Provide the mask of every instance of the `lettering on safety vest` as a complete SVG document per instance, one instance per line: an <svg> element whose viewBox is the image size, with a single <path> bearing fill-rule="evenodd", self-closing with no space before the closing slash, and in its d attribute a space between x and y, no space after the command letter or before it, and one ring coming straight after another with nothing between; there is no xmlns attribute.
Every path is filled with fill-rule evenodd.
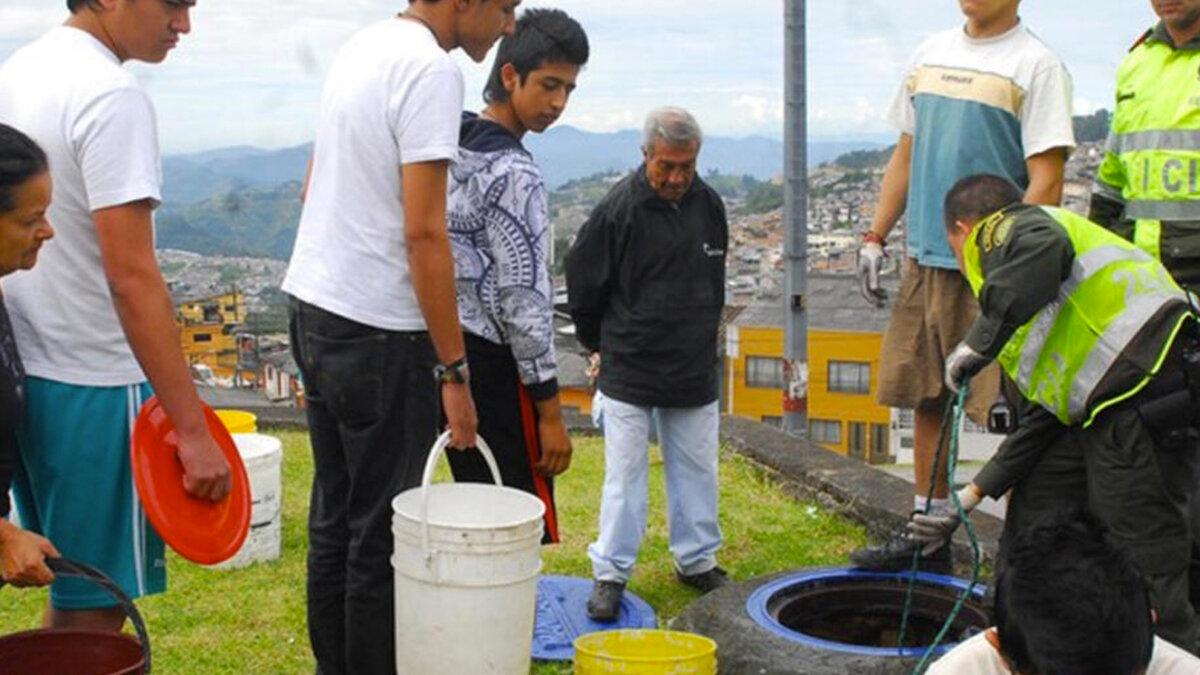
<svg viewBox="0 0 1200 675"><path fill-rule="evenodd" d="M1142 182L1143 194L1149 194L1152 188L1151 181L1156 178L1160 179L1161 188L1166 193L1175 195L1182 194L1196 194L1200 179L1200 159L1193 158L1186 162L1182 159L1177 157L1144 157L1142 167L1143 171Z"/></svg>
<svg viewBox="0 0 1200 675"><path fill-rule="evenodd" d="M1064 388L1068 366L1066 358L1060 352L1052 352L1050 356L1051 363L1043 363L1041 377L1035 396L1036 401L1053 412L1057 410L1057 393Z"/></svg>

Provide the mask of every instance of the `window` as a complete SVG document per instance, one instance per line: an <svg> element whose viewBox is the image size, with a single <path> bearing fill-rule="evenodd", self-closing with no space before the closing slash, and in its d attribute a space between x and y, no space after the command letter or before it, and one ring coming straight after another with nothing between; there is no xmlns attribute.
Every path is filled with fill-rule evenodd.
<svg viewBox="0 0 1200 675"><path fill-rule="evenodd" d="M784 384L783 367L783 362L781 358L746 356L746 387L761 388L782 389Z"/></svg>
<svg viewBox="0 0 1200 675"><path fill-rule="evenodd" d="M212 341L212 334L195 334L193 337L193 343L206 343Z"/></svg>
<svg viewBox="0 0 1200 675"><path fill-rule="evenodd" d="M870 363L844 362L830 361L828 365L828 391L833 392L860 394L866 394L870 392Z"/></svg>
<svg viewBox="0 0 1200 675"><path fill-rule="evenodd" d="M886 463L890 460L889 443L889 434L888 425L880 424L872 424L869 462L872 464L881 464Z"/></svg>
<svg viewBox="0 0 1200 675"><path fill-rule="evenodd" d="M866 425L861 422L850 422L848 425L848 455L855 458L862 459L866 459Z"/></svg>
<svg viewBox="0 0 1200 675"><path fill-rule="evenodd" d="M810 420L810 437L813 442L841 445L841 424L839 421L823 420Z"/></svg>

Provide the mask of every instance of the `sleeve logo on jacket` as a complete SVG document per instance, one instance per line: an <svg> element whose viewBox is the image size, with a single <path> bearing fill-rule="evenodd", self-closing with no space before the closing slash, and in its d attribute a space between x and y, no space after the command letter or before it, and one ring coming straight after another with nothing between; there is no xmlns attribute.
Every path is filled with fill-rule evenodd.
<svg viewBox="0 0 1200 675"><path fill-rule="evenodd" d="M985 252L990 252L995 248L1003 245L1007 238L1013 225L1013 218L1000 211L986 218L981 224L982 229L979 241Z"/></svg>
<svg viewBox="0 0 1200 675"><path fill-rule="evenodd" d="M725 255L725 251L723 248L711 246L706 242L701 245L705 254L710 257L721 257Z"/></svg>

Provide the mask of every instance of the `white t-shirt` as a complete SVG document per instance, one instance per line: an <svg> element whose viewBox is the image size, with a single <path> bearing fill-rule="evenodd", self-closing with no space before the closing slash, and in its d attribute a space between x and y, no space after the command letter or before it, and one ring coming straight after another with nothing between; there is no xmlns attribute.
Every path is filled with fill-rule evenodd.
<svg viewBox="0 0 1200 675"><path fill-rule="evenodd" d="M999 653L987 639L987 633L981 633L955 647L932 665L927 671L927 675L1013 675L1011 670L1004 664ZM1195 675L1200 672L1200 659L1166 641L1155 637L1152 656L1146 675Z"/></svg>
<svg viewBox="0 0 1200 675"><path fill-rule="evenodd" d="M342 48L329 70L323 91L310 180L293 255L282 288L289 294L332 313L379 329L413 331L427 328L412 286L407 261L400 171L403 164L456 159L464 82L459 68L423 24L403 19L390 19L363 29Z"/></svg>
<svg viewBox="0 0 1200 675"><path fill-rule="evenodd" d="M36 41L16 51L0 68L0 120L28 134L47 152L54 187L48 216L57 235L42 248L37 265L30 271L18 272L3 279L4 295L26 371L35 376L77 385L118 386L146 380L119 323L105 276L91 212L147 199L160 202L161 171L155 113L149 98L112 52L87 32L60 25Z"/></svg>

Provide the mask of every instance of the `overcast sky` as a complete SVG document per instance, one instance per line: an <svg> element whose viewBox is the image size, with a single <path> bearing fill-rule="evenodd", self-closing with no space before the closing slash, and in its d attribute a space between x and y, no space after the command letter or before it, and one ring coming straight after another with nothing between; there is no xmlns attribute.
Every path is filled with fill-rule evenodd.
<svg viewBox="0 0 1200 675"><path fill-rule="evenodd" d="M783 0L525 0L523 6L556 6L575 16L589 33L593 55L562 122L597 132L638 127L644 112L657 105L679 104L692 110L711 135L782 137ZM362 26L408 6L403 0L199 0L193 15L193 31L161 66L131 65L157 104L162 145L167 152L184 152L233 145L286 147L311 140L322 76L341 43ZM962 23L955 0L808 0L810 135L823 138L874 139L894 134L882 117L913 47L928 34ZM1065 61L1074 78L1077 113L1109 105L1115 67L1131 43L1154 22L1149 0L1024 0L1022 17ZM64 0L2 0L0 7L0 60L66 17ZM490 58L481 66L459 55L467 81L466 104L475 109Z"/></svg>

